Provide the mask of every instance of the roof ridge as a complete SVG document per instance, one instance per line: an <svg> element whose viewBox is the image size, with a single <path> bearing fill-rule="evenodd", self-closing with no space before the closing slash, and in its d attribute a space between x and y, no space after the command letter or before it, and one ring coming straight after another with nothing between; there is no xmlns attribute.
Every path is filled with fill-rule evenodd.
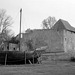
<svg viewBox="0 0 75 75"><path fill-rule="evenodd" d="M72 31L74 31L75 33L75 28L70 25L69 22L62 19L59 19L59 21L61 21L66 29Z"/></svg>

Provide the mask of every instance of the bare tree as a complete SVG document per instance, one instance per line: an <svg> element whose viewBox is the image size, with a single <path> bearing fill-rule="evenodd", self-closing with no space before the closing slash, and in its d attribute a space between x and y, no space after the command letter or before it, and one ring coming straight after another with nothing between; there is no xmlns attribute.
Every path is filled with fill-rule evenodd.
<svg viewBox="0 0 75 75"><path fill-rule="evenodd" d="M8 27L13 23L12 20L11 16L10 16L6 14L6 10L2 9L0 9L0 32L1 34L5 34L5 37L7 35L8 37L8 34L10 31Z"/></svg>
<svg viewBox="0 0 75 75"><path fill-rule="evenodd" d="M13 24L12 20L11 16L10 16L6 14L6 10L2 9L0 9L0 50L2 46L4 41L8 40L10 37L9 33L10 33L11 30L9 30L9 26L11 26L12 22Z"/></svg>
<svg viewBox="0 0 75 75"><path fill-rule="evenodd" d="M55 17L53 17L49 16L48 18L43 20L42 23L43 29L50 29L56 22L56 21Z"/></svg>
<svg viewBox="0 0 75 75"><path fill-rule="evenodd" d="M2 9L0 9L0 27L1 33L5 33L5 32L10 25L12 24L12 20L11 16L10 16L6 14L6 10Z"/></svg>

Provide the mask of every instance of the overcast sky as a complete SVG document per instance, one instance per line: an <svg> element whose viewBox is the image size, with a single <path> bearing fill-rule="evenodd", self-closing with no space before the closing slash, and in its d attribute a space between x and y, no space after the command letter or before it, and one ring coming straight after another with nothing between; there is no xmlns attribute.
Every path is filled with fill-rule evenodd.
<svg viewBox="0 0 75 75"><path fill-rule="evenodd" d="M21 7L23 11L21 12L23 13L22 16L22 31L24 31L28 28L34 29L38 29L41 28L41 24L43 20L44 19L45 19L50 16L54 16L57 20L60 19L62 19L68 21L74 28L75 26L75 0L0 0L0 7L1 9L5 9L7 10L7 14L11 16L12 17L14 22L12 26L12 28L16 35L17 34L19 33L19 13Z"/></svg>

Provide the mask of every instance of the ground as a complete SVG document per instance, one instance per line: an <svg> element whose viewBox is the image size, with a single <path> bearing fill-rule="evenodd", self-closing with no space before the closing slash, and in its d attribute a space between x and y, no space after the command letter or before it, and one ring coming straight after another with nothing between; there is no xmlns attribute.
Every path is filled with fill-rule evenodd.
<svg viewBox="0 0 75 75"><path fill-rule="evenodd" d="M8 65L4 66L6 65L1 65L0 68L0 75L75 75L75 62L65 61L43 61L42 64L36 64L32 65L34 64L22 65Z"/></svg>

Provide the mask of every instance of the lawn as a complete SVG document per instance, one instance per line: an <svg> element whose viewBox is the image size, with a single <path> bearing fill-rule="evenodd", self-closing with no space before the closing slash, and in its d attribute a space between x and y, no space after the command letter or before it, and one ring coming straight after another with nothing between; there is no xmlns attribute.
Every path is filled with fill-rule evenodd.
<svg viewBox="0 0 75 75"><path fill-rule="evenodd" d="M65 61L50 61L46 60L48 61L43 61L42 64L37 64L31 65L33 64L25 65L5 65L7 66L1 65L0 68L0 75L75 75L75 62Z"/></svg>

